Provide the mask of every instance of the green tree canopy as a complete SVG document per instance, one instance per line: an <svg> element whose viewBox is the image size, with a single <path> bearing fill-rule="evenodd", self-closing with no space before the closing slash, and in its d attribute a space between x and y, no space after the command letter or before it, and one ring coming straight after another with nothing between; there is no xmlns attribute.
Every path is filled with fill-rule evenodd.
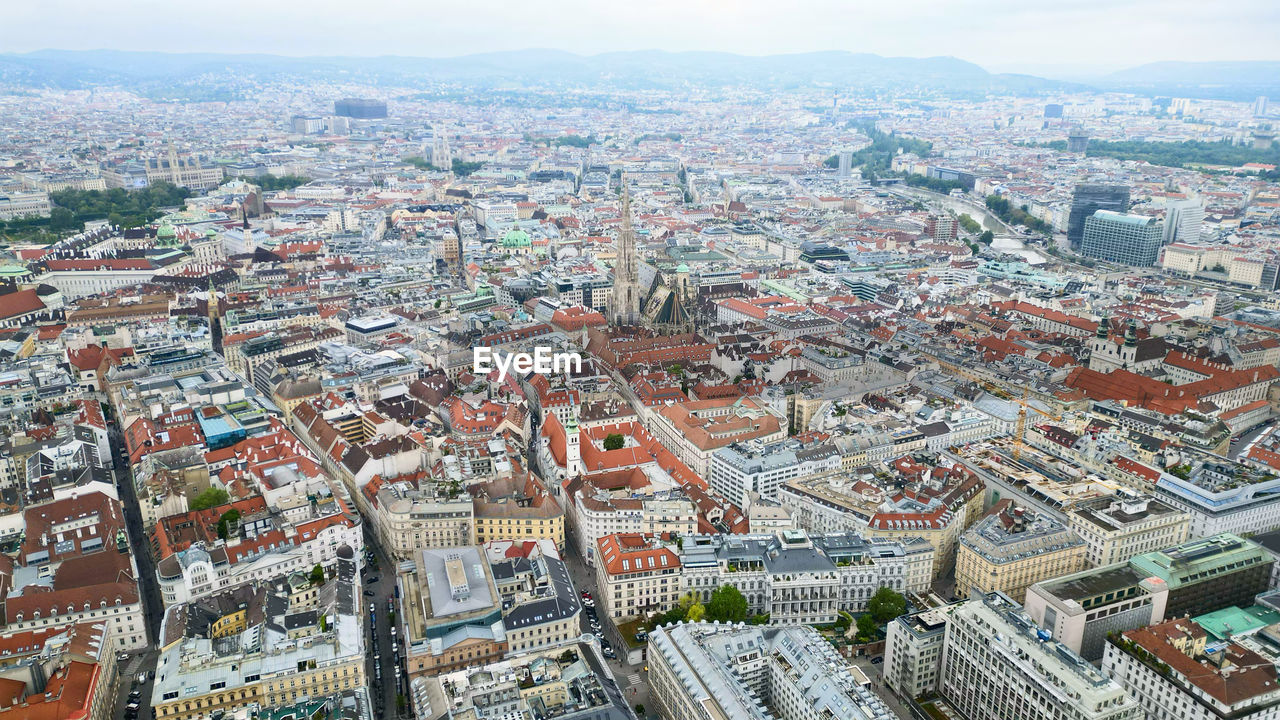
<svg viewBox="0 0 1280 720"><path fill-rule="evenodd" d="M867 608L870 615L877 623L882 625L903 614L906 609L906 600L904 596L887 587L880 587L868 602Z"/></svg>
<svg viewBox="0 0 1280 720"><path fill-rule="evenodd" d="M229 494L223 489L214 487L210 487L190 501L189 506L189 510L196 511L217 507L228 503L230 499Z"/></svg>
<svg viewBox="0 0 1280 720"><path fill-rule="evenodd" d="M468 162L457 159L453 159L451 169L454 174L460 177L466 177L480 169L485 164L482 162Z"/></svg>
<svg viewBox="0 0 1280 720"><path fill-rule="evenodd" d="M316 564L310 572L309 579L312 585L315 586L323 585L326 580L326 574L322 565Z"/></svg>
<svg viewBox="0 0 1280 720"><path fill-rule="evenodd" d="M224 539L228 539L230 534L230 529L237 522L241 516L240 510L232 508L223 513L218 522L217 531L219 538Z"/></svg>
<svg viewBox="0 0 1280 720"><path fill-rule="evenodd" d="M304 176L290 175L275 176L270 174L259 176L251 178L247 177L241 177L244 181L258 186L265 191L290 190L310 182L310 178Z"/></svg>
<svg viewBox="0 0 1280 720"><path fill-rule="evenodd" d="M733 622L741 622L746 620L748 611L748 604L746 599L736 587L726 584L715 590L706 606L706 620L710 621Z"/></svg>
<svg viewBox="0 0 1280 720"><path fill-rule="evenodd" d="M871 615L865 614L858 618L856 640L863 643L873 641L879 632L879 626Z"/></svg>
<svg viewBox="0 0 1280 720"><path fill-rule="evenodd" d="M604 440L604 450L617 450L623 448L625 444L625 439L623 435L618 433L609 433Z"/></svg>

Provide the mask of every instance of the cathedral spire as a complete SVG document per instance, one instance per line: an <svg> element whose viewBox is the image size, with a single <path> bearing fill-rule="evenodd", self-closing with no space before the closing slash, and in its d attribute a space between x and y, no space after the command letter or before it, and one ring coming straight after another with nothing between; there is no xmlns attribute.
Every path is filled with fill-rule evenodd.
<svg viewBox="0 0 1280 720"><path fill-rule="evenodd" d="M616 259L614 265L614 287L610 302L610 320L619 325L629 325L639 323L642 301L639 279L637 254L635 237L632 225L628 179L624 173L621 179L622 188L620 229L618 234Z"/></svg>

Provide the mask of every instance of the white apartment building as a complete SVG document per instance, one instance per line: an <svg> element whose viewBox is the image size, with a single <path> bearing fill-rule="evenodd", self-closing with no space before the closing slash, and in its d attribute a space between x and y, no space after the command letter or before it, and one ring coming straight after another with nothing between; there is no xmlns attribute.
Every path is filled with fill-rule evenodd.
<svg viewBox="0 0 1280 720"><path fill-rule="evenodd" d="M600 596L597 600L604 615L618 622L667 610L678 602L681 585L681 566L678 552L663 544L656 536L633 533L604 536L597 541L596 581Z"/></svg>
<svg viewBox="0 0 1280 720"><path fill-rule="evenodd" d="M587 478L581 477L565 486L566 514L573 530L578 552L588 566L595 567L598 539L612 535L636 533L661 535L671 533L682 538L697 532L697 507L683 492L673 489L657 489L645 483L644 487L627 487L614 491L605 490L592 484ZM642 471L636 470L631 472L643 475Z"/></svg>
<svg viewBox="0 0 1280 720"><path fill-rule="evenodd" d="M690 591L705 603L716 589L725 584L733 585L746 597L750 614L769 614L772 624L824 624L836 621L839 611L862 612L875 591L884 586L903 594L928 591L935 550L923 539L899 541L866 538L852 533L811 537L802 531L789 530L777 535L700 535L683 538L680 559L682 567L681 595Z"/></svg>
<svg viewBox="0 0 1280 720"><path fill-rule="evenodd" d="M1248 636L1243 641L1217 642L1198 624L1188 618L1178 618L1144 628L1132 630L1107 643L1102 666L1103 671L1141 704L1149 720L1261 720L1280 716L1280 692L1273 646ZM1252 648L1269 651L1267 656Z"/></svg>
<svg viewBox="0 0 1280 720"><path fill-rule="evenodd" d="M948 615L958 605L951 605L901 616L890 622L887 627L883 665L884 682L901 697L917 698L937 691Z"/></svg>
<svg viewBox="0 0 1280 720"><path fill-rule="evenodd" d="M738 720L810 720L814 718L848 720L875 720L894 717L894 713L852 672L849 665L815 629L807 627L745 626L686 623L659 628L649 637L649 679L652 697L668 720L706 720L711 717Z"/></svg>
<svg viewBox="0 0 1280 720"><path fill-rule="evenodd" d="M32 216L48 216L51 212L51 203L47 193L40 192L38 193L14 193L6 195L0 194L0 220L7 220Z"/></svg>
<svg viewBox="0 0 1280 720"><path fill-rule="evenodd" d="M345 545L360 553L363 548L362 525L355 515L332 514L280 529L273 527L230 545L222 543L207 548L202 542L161 558L156 567L163 603L167 606L191 601L250 582L261 581L295 572L308 572L317 565L331 567L338 561L338 549ZM241 532L253 532L243 527Z"/></svg>
<svg viewBox="0 0 1280 720"><path fill-rule="evenodd" d="M950 612L946 626L940 689L942 697L969 720L1007 720L1011 718L1057 718L1061 720L1137 720L1143 716L1143 709L1124 689L1060 643L1042 638L1034 622L1022 612L1021 607L1001 594L992 594L963 603Z"/></svg>
<svg viewBox="0 0 1280 720"><path fill-rule="evenodd" d="M1068 524L1086 544L1086 559L1094 568L1124 562L1137 555L1178 545L1187 539L1190 526L1189 516L1167 504L1149 497L1125 494L1102 507L1078 508L1068 514Z"/></svg>

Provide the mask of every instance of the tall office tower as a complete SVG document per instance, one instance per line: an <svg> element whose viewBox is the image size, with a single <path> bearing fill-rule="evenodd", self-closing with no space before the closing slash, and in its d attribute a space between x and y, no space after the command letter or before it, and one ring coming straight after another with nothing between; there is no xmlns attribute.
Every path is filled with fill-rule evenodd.
<svg viewBox="0 0 1280 720"><path fill-rule="evenodd" d="M838 164L838 173L840 178L847 178L851 176L852 164L852 152L848 150L840 150L838 153L839 166Z"/></svg>
<svg viewBox="0 0 1280 720"><path fill-rule="evenodd" d="M637 253L631 217L628 180L624 174L622 179L623 191L621 213L621 227L619 232L614 273L614 290L610 300L610 321L619 325L630 325L638 323L643 299L639 279Z"/></svg>
<svg viewBox="0 0 1280 720"><path fill-rule="evenodd" d="M1170 202L1167 206L1166 216L1164 222L1164 244L1168 245L1175 242L1186 243L1194 243L1200 239L1201 228L1204 216L1204 209L1198 200L1189 199L1185 200Z"/></svg>
<svg viewBox="0 0 1280 720"><path fill-rule="evenodd" d="M378 119L387 117L387 104L383 101L364 98L344 98L334 102L334 115L359 119Z"/></svg>
<svg viewBox="0 0 1280 720"><path fill-rule="evenodd" d="M1154 266L1158 258L1163 242L1164 231L1161 223L1153 217L1120 213L1107 210L1099 210L1085 220L1081 251L1084 255L1115 263L1136 266Z"/></svg>
<svg viewBox="0 0 1280 720"><path fill-rule="evenodd" d="M1254 102L1253 115L1256 117L1264 117L1267 112L1268 99L1267 96L1258 96Z"/></svg>
<svg viewBox="0 0 1280 720"><path fill-rule="evenodd" d="M1087 183L1076 185L1068 220L1068 239L1073 250L1078 250L1082 240L1085 220L1099 210L1109 210L1122 213L1128 211L1129 197L1129 187Z"/></svg>

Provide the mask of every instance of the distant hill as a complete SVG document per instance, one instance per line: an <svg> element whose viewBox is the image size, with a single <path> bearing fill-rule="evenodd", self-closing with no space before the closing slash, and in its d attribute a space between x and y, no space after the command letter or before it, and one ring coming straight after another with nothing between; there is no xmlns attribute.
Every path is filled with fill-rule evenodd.
<svg viewBox="0 0 1280 720"><path fill-rule="evenodd" d="M688 85L750 85L781 88L822 86L870 89L905 89L971 94L994 92L1033 93L1067 90L1082 86L1023 75L991 74L974 64L950 57L911 58L836 51L764 56L748 56L716 52L617 51L588 57L555 50L530 50L488 53L449 58L387 57L296 57L203 53L173 54L152 52L43 50L24 54L0 54L0 82L29 87L75 88L121 86L153 90L174 86L286 78L333 80L414 87L443 82L482 83L536 83L540 86L573 85L664 88Z"/></svg>
<svg viewBox="0 0 1280 720"><path fill-rule="evenodd" d="M1263 61L1249 62L1184 62L1170 61L1146 64L1112 73L1097 79L1096 84L1105 89L1118 89L1147 94L1221 99L1250 100L1259 95L1280 96L1280 62Z"/></svg>

